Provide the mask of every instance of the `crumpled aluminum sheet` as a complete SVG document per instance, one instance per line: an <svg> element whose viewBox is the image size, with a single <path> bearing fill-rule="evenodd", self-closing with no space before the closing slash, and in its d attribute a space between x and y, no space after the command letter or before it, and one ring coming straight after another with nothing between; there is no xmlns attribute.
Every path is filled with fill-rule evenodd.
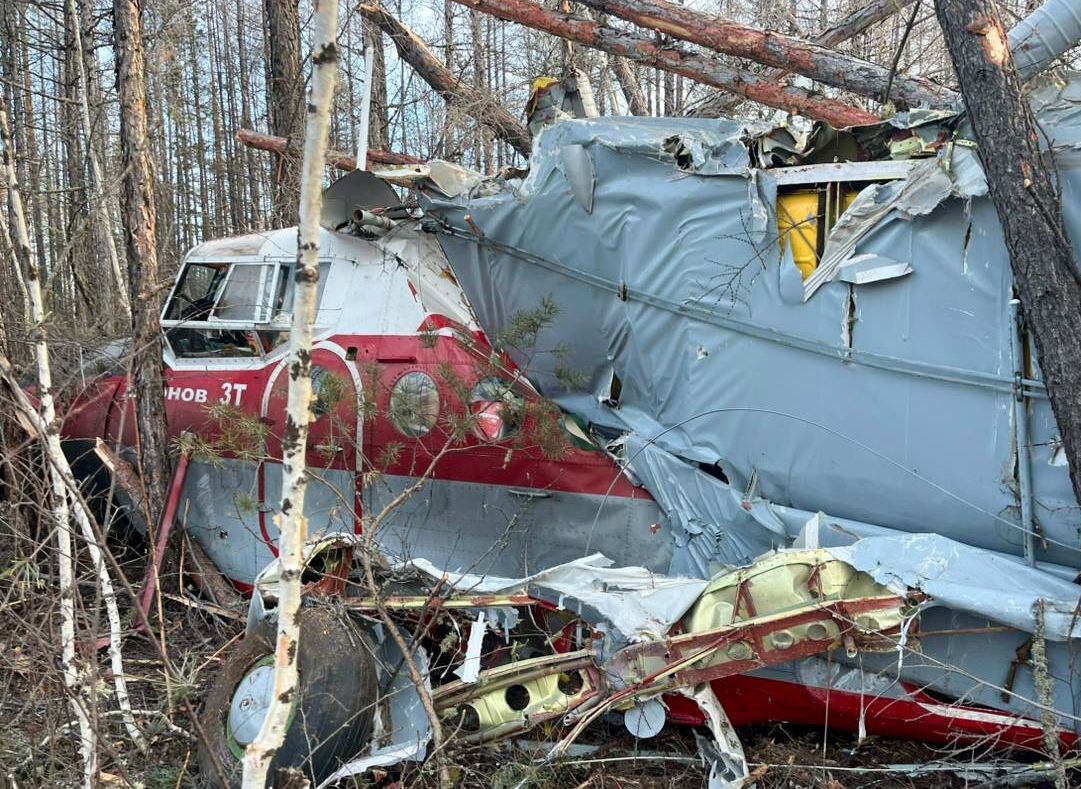
<svg viewBox="0 0 1081 789"><path fill-rule="evenodd" d="M1037 606L1044 605L1044 637L1050 640L1065 641L1081 635L1081 586L1024 564L1012 558L963 544L935 534L890 535L865 537L847 545L827 549L837 558L872 576L876 581L901 593L910 588L922 590L939 605L956 610L977 613L1025 632L1033 633Z"/></svg>
<svg viewBox="0 0 1081 789"><path fill-rule="evenodd" d="M754 496L776 505L906 532L933 531L978 547L1019 556L1023 543L1014 476L1013 373L1010 334L1011 271L994 209L971 170L909 211L891 210L861 232L852 254L880 256L913 269L909 275L860 284L826 281L809 301L797 305L782 297L782 251L773 217L776 187L768 171L751 168L751 142L744 142L744 164L706 177L684 169L664 149L664 141L682 128L679 120L594 119L556 124L542 134L526 185L508 183L475 199L431 202L427 213L445 225L438 236L484 330L495 337L511 317L535 309L541 296L550 295L561 313L536 341L539 349L565 348L565 355L530 354L530 378L541 392L603 431L631 434L687 464L716 467L736 492L755 482ZM1081 568L1076 527L1078 509L1065 468L1050 462L1057 432L1048 403L1035 384L1029 402L1033 489L1042 536L1038 560ZM676 500L690 497L643 482L677 521L710 522L722 531L735 524L733 541L719 540L713 564L731 563L734 542L759 540L732 520L728 502L709 511L709 518ZM559 150L582 145L591 157L596 180L590 214L575 198L560 165ZM1066 203L1067 225L1081 239L1081 202ZM734 161L731 122L716 126L728 162ZM711 561L675 556L673 561L708 575ZM568 390L555 372L565 366L586 383ZM1081 170L1063 171L1066 193L1081 187ZM970 170L979 163L957 146L951 154ZM705 121L686 128L699 136Z"/></svg>
<svg viewBox="0 0 1081 789"><path fill-rule="evenodd" d="M1025 372L1033 498L1039 531L1036 569L1025 568L1016 474L1014 361L1011 346L1012 271L976 152L962 142L915 166L925 182L871 187L889 199L865 221L839 223L852 229L838 264L869 261L869 276L826 281L804 302L792 297L775 218L776 170L755 168L753 134L733 142L734 125L722 121L715 129L726 167L695 171L717 156L674 157L664 142L681 128L677 120L594 119L554 124L539 139L526 183L486 184L475 199L437 200L427 206L444 249L484 331L495 337L513 316L535 310L541 297L551 296L561 313L536 341L539 349L563 348L565 354L529 354L528 367L533 385L603 434L620 438L624 464L656 498L668 518L673 544L671 571L707 577L721 567L745 563L763 550L792 544L815 513L845 534L854 565L932 594L948 615L1017 627L1017 639L1035 628L1031 605L1037 596L1048 600L1048 636L1064 640L1074 632L1067 612L1077 603L1069 578L1081 567L1077 522L1080 512L1058 449L1060 435L1036 369ZM1079 250L1081 226L1081 77L1040 87L1033 99L1058 163L1067 229ZM958 671L903 665L904 673L939 691L1010 710L1018 706L995 691L1017 645L1008 633L983 650L946 638L932 644ZM594 181L587 212L559 165L564 146L580 146L589 157ZM1065 643L1049 644L1052 671L1069 676ZM1068 685L1055 687L1056 706L1066 710L1076 701ZM1027 590L1005 599L999 579L1007 577ZM568 389L560 365L583 381ZM693 125L685 134L694 139L707 127Z"/></svg>
<svg viewBox="0 0 1081 789"><path fill-rule="evenodd" d="M446 584L463 594L490 595L527 594L554 602L562 608L585 614L590 622L608 622L614 629L615 640L622 643L664 638L671 628L697 600L708 583L700 579L659 575L639 567L613 567L611 560L598 553L574 561L552 567L528 577L513 579L447 572L425 559L413 559L400 566L414 569L429 577L433 583L444 578Z"/></svg>

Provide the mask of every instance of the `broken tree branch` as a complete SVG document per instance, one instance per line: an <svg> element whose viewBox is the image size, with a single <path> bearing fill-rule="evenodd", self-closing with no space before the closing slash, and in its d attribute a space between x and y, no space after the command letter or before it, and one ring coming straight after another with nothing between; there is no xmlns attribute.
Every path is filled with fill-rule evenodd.
<svg viewBox="0 0 1081 789"><path fill-rule="evenodd" d="M878 116L861 109L799 87L780 85L732 68L715 58L673 47L661 46L649 37L612 28L566 13L548 10L526 0L454 0L460 4L482 11L498 18L524 25L619 56L623 56L727 91L775 108L827 122L838 128L878 122Z"/></svg>
<svg viewBox="0 0 1081 789"><path fill-rule="evenodd" d="M772 31L749 27L662 0L577 0L582 4L649 29L725 54L750 60L796 73L825 84L882 102L887 101L887 93L911 107L926 106L937 108L951 106L958 97L953 91L920 78L898 75L891 81L891 71L877 64L813 43Z"/></svg>
<svg viewBox="0 0 1081 789"><path fill-rule="evenodd" d="M1068 461L1074 494L1081 500L1081 368L1076 361L1081 358L1081 285L1070 240L1066 234L1055 176L1039 147L1042 135L1028 101L1024 97L995 0L936 0L936 9L969 116L991 196L1002 226L1026 326L1033 336L1040 367Z"/></svg>
<svg viewBox="0 0 1081 789"><path fill-rule="evenodd" d="M300 142L287 140L286 138L260 133L246 129L239 129L236 134L236 139L244 145L257 149L297 158L301 158L302 150ZM367 168L371 169L380 165L397 165L420 164L422 160L402 154L387 151L369 150L367 154ZM351 155L335 149L328 149L326 155L326 164L344 171L356 170L356 158Z"/></svg>
<svg viewBox="0 0 1081 789"><path fill-rule="evenodd" d="M915 0L873 0L813 38L813 43L826 47L834 48L862 33L911 4ZM715 93L707 98L692 114L699 117L724 117L735 111L743 98L725 93ZM780 82L786 78L789 72L779 68L769 68L760 72L761 78L768 81Z"/></svg>
<svg viewBox="0 0 1081 789"><path fill-rule="evenodd" d="M361 3L360 8L362 15L378 26L394 43L402 59L409 63L418 74L448 102L467 107L478 121L492 129L496 136L503 140L527 158L531 150L531 138L527 128L489 94L463 81L436 57L420 37L378 3Z"/></svg>

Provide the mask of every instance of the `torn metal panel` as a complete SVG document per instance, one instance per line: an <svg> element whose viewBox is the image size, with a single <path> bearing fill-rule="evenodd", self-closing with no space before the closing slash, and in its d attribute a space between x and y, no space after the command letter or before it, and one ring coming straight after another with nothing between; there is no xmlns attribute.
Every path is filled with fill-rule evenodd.
<svg viewBox="0 0 1081 789"><path fill-rule="evenodd" d="M707 578L724 568L746 565L773 548L785 545L789 539L784 530L770 522L761 523L746 509L740 492L652 443L644 441L636 434L629 434L624 447L626 465L648 490L655 491L655 499L667 516L670 527L674 530L674 550L669 573Z"/></svg>
<svg viewBox="0 0 1081 789"><path fill-rule="evenodd" d="M741 789L745 786L749 771L742 745L723 707L709 684L704 684L693 688L685 689L681 692L693 699L705 715L707 724L713 736L712 740L696 735L700 753L710 768L707 783L707 789Z"/></svg>
<svg viewBox="0 0 1081 789"><path fill-rule="evenodd" d="M503 595L526 593L538 599L546 599L579 614L589 613L590 621L606 621L614 628L613 634L620 642L662 638L694 603L707 584L699 579L659 575L640 567L613 567L611 560L598 553L550 568L528 577L515 579L486 575L450 573L423 559L412 560L405 565L419 571L434 581L445 578L450 587L474 594Z"/></svg>
<svg viewBox="0 0 1081 789"><path fill-rule="evenodd" d="M899 261L884 255L869 253L851 256L838 267L837 279L851 284L860 285L897 278L910 274L913 270L911 264L906 261Z"/></svg>
<svg viewBox="0 0 1081 789"><path fill-rule="evenodd" d="M869 218L859 223L860 199L845 214L833 234L851 227L844 251L830 254L840 264L857 255L848 278L864 283L824 282L812 299L797 305L785 296L786 269L793 268L772 224L758 220L759 206L772 213L777 186L768 169L700 175L656 154L657 126L628 119L562 122L544 132L525 189L508 184L480 199L430 204L432 224L485 330L496 336L511 316L535 308L538 294L550 295L562 312L537 343L569 350L561 363L586 382L568 391L547 359L532 358L530 376L541 392L604 431L634 434L681 461L715 467L737 492L756 477L758 497L775 505L902 531L934 531L987 549L1020 554L1024 540L1014 491L1011 417L1014 388L1009 331L1010 268L994 209L984 197L974 154L961 144L937 158L907 164L909 178L870 185L861 197ZM1076 505L1063 467L1034 463L1033 487L1041 533L1051 538L1038 548L1039 561L1081 567L1073 521ZM578 206L551 157L572 143L591 149L596 179L592 216ZM1035 375L1021 382L1035 423L1046 424L1049 412ZM711 515L717 534L754 535L719 509ZM681 494L646 483L671 515ZM708 570L709 560L676 556L676 560ZM1074 189L1075 170L1063 170L1064 190ZM907 123L929 125L944 120L915 118ZM461 219L467 212L480 236ZM887 258L895 264L860 266ZM718 565L732 558L719 549Z"/></svg>
<svg viewBox="0 0 1081 789"><path fill-rule="evenodd" d="M955 192L954 182L936 157L922 161L910 171L906 179L882 185L874 184L861 191L852 204L842 215L828 237L824 254L816 270L805 282L805 299L809 299L823 284L836 278L842 265L852 257L859 242L889 215L907 219L928 214L940 203Z"/></svg>
<svg viewBox="0 0 1081 789"><path fill-rule="evenodd" d="M1045 606L1045 636L1050 640L1065 641L1076 637L1081 630L1081 589L1075 584L1023 564L1014 559L977 548L934 534L867 537L846 546L829 549L833 555L895 590L919 589L934 599L937 605L977 614L1029 633L1035 630L1035 610L1038 602Z"/></svg>

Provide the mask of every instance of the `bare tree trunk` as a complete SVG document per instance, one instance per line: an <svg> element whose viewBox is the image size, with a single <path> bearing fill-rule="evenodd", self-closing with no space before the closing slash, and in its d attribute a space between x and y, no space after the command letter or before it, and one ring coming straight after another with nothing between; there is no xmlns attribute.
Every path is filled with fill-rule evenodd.
<svg viewBox="0 0 1081 789"><path fill-rule="evenodd" d="M1081 363L1081 277L1064 227L1055 176L1039 148L1042 135L1021 87L1009 50L1003 25L994 0L935 0L938 16L955 69L978 145L978 151L1009 250L1016 288L1028 328L1034 337L1039 362L1069 464L1074 493L1081 502Z"/></svg>
<svg viewBox="0 0 1081 789"><path fill-rule="evenodd" d="M948 107L958 98L954 92L919 78L895 75L891 82L891 69L831 49L775 32L748 27L663 0L578 0L583 4L646 28L658 30L669 36L705 47L721 53L750 60L794 72L828 85L879 101L886 101L887 87L891 97L911 106Z"/></svg>
<svg viewBox="0 0 1081 789"><path fill-rule="evenodd" d="M648 37L600 25L595 22L565 13L551 11L526 0L455 0L460 4L481 10L499 18L514 22L617 55L644 62L664 71L679 74L695 81L714 86L786 112L794 112L841 127L878 122L878 116L861 109L799 87L778 85L732 67L715 58L672 47L661 47Z"/></svg>
<svg viewBox="0 0 1081 789"><path fill-rule="evenodd" d="M269 126L270 133L291 140L300 140L304 132L303 97L303 77L301 71L301 51L298 0L264 0L266 22L269 77L267 86ZM277 162L272 200L276 221L279 225L290 226L298 222L297 208L299 201L299 168L294 160L282 156Z"/></svg>
<svg viewBox="0 0 1081 789"><path fill-rule="evenodd" d="M339 56L336 41L338 14L338 0L316 0L313 15L313 71L303 158L299 209L298 246L288 361L289 373L286 424L282 445L283 463L281 511L276 520L280 530L279 544L281 573L278 588L278 628L274 662L274 693L257 738L246 748L243 766L243 789L264 789L271 760L285 738L297 692L297 668L303 551L307 536L307 520L303 512L307 479L305 464L312 395L310 362L319 273L320 208L330 114L336 81Z"/></svg>
<svg viewBox="0 0 1081 789"><path fill-rule="evenodd" d="M370 95L370 119L368 145L368 150L383 151L388 147L388 117L386 71L382 33L379 27L364 19L363 28L364 35L370 40L373 62L371 70L372 84Z"/></svg>
<svg viewBox="0 0 1081 789"><path fill-rule="evenodd" d="M90 202L97 238L106 256L116 288L116 296L123 318L130 320L131 310L128 288L123 275L103 189L104 184L102 170L93 141L93 129L90 116L88 79L85 71L80 19L75 0L67 0L67 12L70 18L74 48L74 68L78 85L77 89L82 127L86 142L85 151L91 175L90 192Z"/></svg>
<svg viewBox="0 0 1081 789"><path fill-rule="evenodd" d="M524 156L528 156L531 148L529 131L509 112L487 93L466 83L451 72L430 50L420 37L380 5L366 2L360 5L361 13L373 22L393 40L402 59L410 64L418 74L447 101L469 108L481 123L490 127L497 137L504 140Z"/></svg>
<svg viewBox="0 0 1081 789"><path fill-rule="evenodd" d="M640 85L632 67L625 57L617 56L611 56L610 61L611 67L626 101L629 113L635 116L644 116L649 114L648 103L641 91Z"/></svg>
<svg viewBox="0 0 1081 789"><path fill-rule="evenodd" d="M135 394L140 473L147 492L148 524L158 524L168 491L170 476L165 410L163 366L160 339L160 301L161 288L156 242L156 211L154 199L154 180L147 138L145 68L140 0L114 0L113 9L118 93L120 105L120 135L123 170L122 208L131 295L133 346L131 368Z"/></svg>
<svg viewBox="0 0 1081 789"><path fill-rule="evenodd" d="M237 45L239 52L239 60L238 64L241 99L241 112L240 123L243 128L250 128L253 117L251 95L251 68L246 35L248 22L242 0L236 0L235 6L237 17ZM255 156L253 151L245 149L244 160L246 172L244 178L248 185L249 199L245 217L248 230L260 225L260 197L259 182L253 175L256 171Z"/></svg>

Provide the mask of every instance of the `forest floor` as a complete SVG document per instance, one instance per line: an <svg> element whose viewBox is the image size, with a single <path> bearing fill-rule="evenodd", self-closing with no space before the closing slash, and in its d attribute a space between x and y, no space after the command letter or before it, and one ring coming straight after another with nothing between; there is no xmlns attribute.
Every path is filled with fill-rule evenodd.
<svg viewBox="0 0 1081 789"><path fill-rule="evenodd" d="M66 699L59 660L55 584L38 542L14 531L0 502L0 715L0 788L80 786L77 738ZM151 744L146 754L133 749L117 717L109 711L114 704L107 655L101 649L97 660L103 787L137 786L146 789L179 789L202 786L196 768L196 728L190 719L232 645L242 637L244 622L166 599L158 629L170 657L171 670L166 670L156 645L132 632L124 643L126 674L137 721ZM499 789L645 789L706 787L708 775L700 759L692 730L672 726L653 741L637 741L620 726L602 723L591 728L584 743L595 748L556 765L538 765L533 753L504 744L458 752L452 771L460 786ZM951 762L963 767L972 756L919 743L868 737L860 744L854 736L815 729L771 725L739 731L760 789L855 789L860 786L881 789L942 789L980 785L949 772L918 776L889 771L887 766ZM416 770L402 774L390 773L354 786L427 787L436 785L430 770ZM145 560L141 552L117 543L112 547L135 585ZM84 595L94 595L93 583L80 584ZM80 647L85 657L94 647L85 641ZM89 568L83 566L81 578L89 579ZM121 613L131 622L130 605Z"/></svg>

